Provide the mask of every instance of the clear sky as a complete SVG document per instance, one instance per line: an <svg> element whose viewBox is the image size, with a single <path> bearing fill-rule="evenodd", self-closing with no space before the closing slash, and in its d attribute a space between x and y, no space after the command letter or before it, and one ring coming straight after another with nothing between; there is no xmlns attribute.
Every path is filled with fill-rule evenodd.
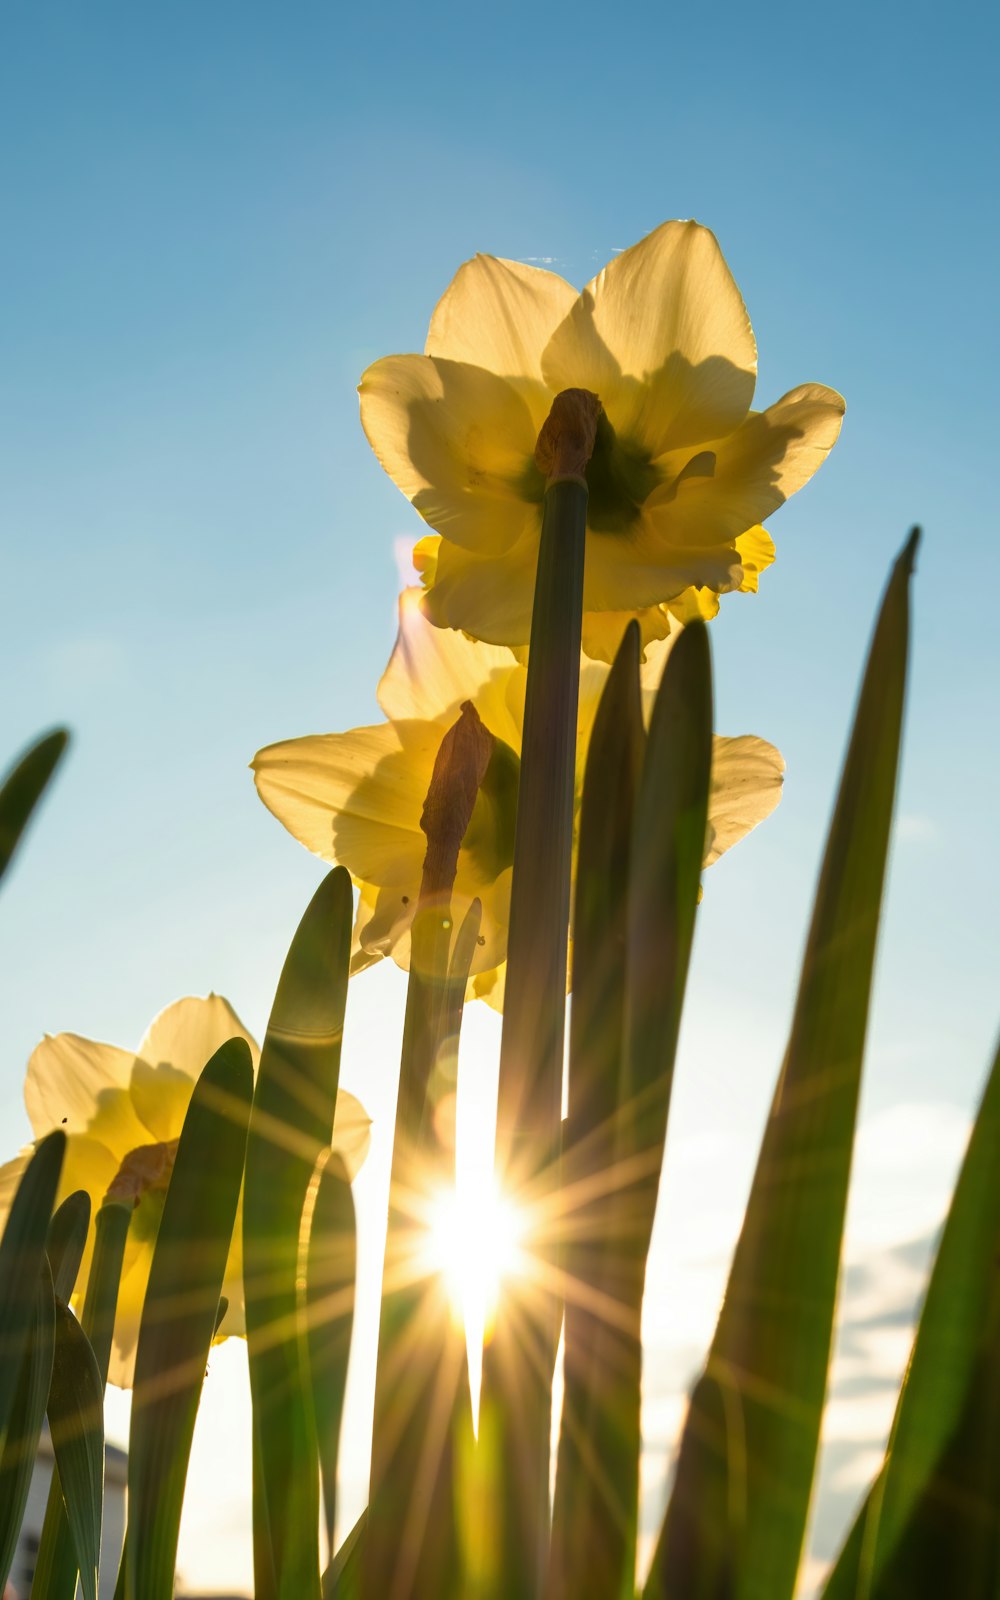
<svg viewBox="0 0 1000 1600"><path fill-rule="evenodd" d="M320 871L257 802L246 763L265 742L375 720L374 687L393 640L399 554L421 525L372 458L357 421L356 380L373 357L422 347L429 312L459 263L477 250L546 263L577 284L664 218L693 216L713 227L746 299L759 343L762 403L809 379L838 387L849 404L842 440L816 480L770 522L779 554L757 597L732 597L714 628L719 731L765 735L788 760L785 797L775 816L706 880L668 1151L682 1186L661 1220L659 1249L699 1275L706 1311L693 1329L679 1329L665 1268L651 1336L675 1352L650 1384L651 1502L682 1388L707 1334L783 1042L822 838L867 633L888 564L912 521L923 522L907 746L864 1097L867 1142L853 1224L858 1281L890 1282L912 1306L920 1240L935 1223L997 1027L999 634L992 611L997 404L996 15L980 4L609 6L185 3L156 7L8 2L0 7L0 520L4 608L0 760L54 721L73 727L73 752L7 885L0 910L4 1022L0 1104L7 1155L28 1135L19 1094L26 1057L43 1031L69 1030L131 1046L163 1004L215 987L261 1035L284 949ZM401 1010L401 981L391 969L359 978L351 991L345 1078L377 1118L365 1227L377 1213ZM878 1425L846 1411L829 1471L829 1505L845 1516ZM854 1374L893 1373L906 1351L860 1341L845 1356ZM488 1015L471 1016L465 1058L489 1059L497 1032ZM684 1219L715 1219L703 1238ZM186 1570L202 1573L193 1535Z"/></svg>

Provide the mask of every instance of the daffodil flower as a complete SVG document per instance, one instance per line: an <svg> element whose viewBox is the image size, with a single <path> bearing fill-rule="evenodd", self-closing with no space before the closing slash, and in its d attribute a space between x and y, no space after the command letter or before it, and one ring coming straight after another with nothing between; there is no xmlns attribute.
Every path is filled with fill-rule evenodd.
<svg viewBox="0 0 1000 1600"><path fill-rule="evenodd" d="M391 355L369 367L360 384L362 425L382 466L439 537L437 545L422 550L426 613L437 626L461 629L489 643L520 647L528 642L544 485L532 452L556 393L572 387L597 394L604 411L590 464L583 639L585 653L610 661L628 616L638 616L645 640L667 636L674 616L711 615L721 592L756 587L757 574L773 557L773 545L760 523L812 477L836 441L845 405L839 394L819 384L799 385L762 412L752 411L758 353L746 309L713 234L694 222L671 221L615 257L580 294L558 275L522 263L479 255L461 267L432 315L424 355Z"/></svg>
<svg viewBox="0 0 1000 1600"><path fill-rule="evenodd" d="M108 1380L125 1388L131 1384L139 1325L157 1231L182 1126L195 1081L206 1062L227 1039L241 1035L250 1045L255 1071L261 1052L225 998L212 994L205 998L184 998L167 1007L152 1022L136 1053L67 1033L44 1037L29 1059L24 1092L26 1108L36 1139L59 1127L68 1135L58 1200L81 1188L89 1193L94 1211L109 1197L134 1206L124 1258ZM334 1143L352 1177L367 1154L370 1121L357 1099L342 1090L337 1099ZM218 1337L245 1333L242 1282L242 1225L238 1215L222 1288L229 1304ZM0 1227L31 1153L30 1148L0 1169ZM73 1301L82 1305L93 1242L92 1228Z"/></svg>
<svg viewBox="0 0 1000 1600"><path fill-rule="evenodd" d="M389 954L404 968L409 964L410 926L417 904L427 840L419 824L438 747L468 701L494 738L493 750L459 855L452 902L458 919L475 897L482 902L482 922L469 993L502 1008L515 821L527 671L511 650L430 625L421 611L418 589L410 588L400 598L400 633L377 693L386 722L344 733L308 736L261 749L252 763L257 789L266 806L301 843L324 859L347 866L359 891L352 970L358 971ZM784 764L778 751L762 739L747 735L736 738L716 737L704 862L707 867L772 811L779 800ZM578 806L588 741L609 668L601 662L582 661L576 760ZM650 707L672 639L650 645L642 672L644 698Z"/></svg>

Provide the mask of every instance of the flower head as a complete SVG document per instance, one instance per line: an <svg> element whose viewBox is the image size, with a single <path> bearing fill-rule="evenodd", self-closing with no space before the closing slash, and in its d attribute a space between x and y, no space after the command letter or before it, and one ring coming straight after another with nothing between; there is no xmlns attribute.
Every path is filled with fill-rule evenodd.
<svg viewBox="0 0 1000 1600"><path fill-rule="evenodd" d="M79 1189L88 1191L95 1212L108 1197L134 1206L124 1258L109 1375L110 1382L126 1387L131 1384L138 1330L159 1222L182 1127L194 1084L206 1062L226 1040L239 1035L248 1041L256 1071L260 1051L227 1001L213 993L205 998L184 998L167 1007L152 1022L136 1053L66 1033L45 1037L28 1060L24 1100L36 1139L61 1126L68 1136L58 1200ZM367 1154L370 1121L356 1098L342 1091L338 1096L334 1141L352 1177ZM242 1281L242 1224L238 1215L222 1290L229 1303L218 1336L245 1333ZM31 1152L30 1148L0 1170L0 1216L5 1215ZM73 1302L82 1306L92 1249L91 1231Z"/></svg>
<svg viewBox="0 0 1000 1600"><path fill-rule="evenodd" d="M493 737L492 751L459 855L452 902L458 919L475 897L482 902L482 921L470 992L502 1005L526 678L526 670L512 651L429 625L420 608L418 591L410 588L400 597L400 633L377 694L386 722L344 733L308 736L261 749L252 763L257 788L264 803L298 840L324 859L347 866L359 891L352 970L358 971L387 955L408 967L410 925L417 905L427 841L420 822L438 748L468 702ZM709 865L766 816L779 801L784 762L776 748L750 735L715 739L705 863ZM603 663L585 659L581 669L576 766L578 804L590 731L609 670ZM672 641L651 644L643 670L644 696L649 707Z"/></svg>
<svg viewBox="0 0 1000 1600"><path fill-rule="evenodd" d="M752 587L774 549L760 524L813 475L837 439L844 408L841 396L819 384L802 384L762 412L752 412L757 351L745 306L712 232L693 222L668 222L618 256L580 293L553 272L481 255L462 265L433 314L424 354L388 356L365 371L360 387L363 428L384 468L440 538L424 555L425 610L432 621L492 643L520 647L528 641L544 482L534 459L535 442L557 392L582 387L601 398L603 413L590 466L584 634L585 653L610 660L626 616L638 615L645 640L667 636L674 616L712 615L720 593Z"/></svg>

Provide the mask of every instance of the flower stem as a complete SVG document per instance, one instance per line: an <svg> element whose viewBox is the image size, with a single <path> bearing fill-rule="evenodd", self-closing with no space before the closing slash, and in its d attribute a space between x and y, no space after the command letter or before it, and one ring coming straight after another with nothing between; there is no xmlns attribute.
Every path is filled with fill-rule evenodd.
<svg viewBox="0 0 1000 1600"><path fill-rule="evenodd" d="M498 1103L496 1155L499 1183L530 1216L531 1249L541 1269L528 1297L515 1304L510 1290L499 1306L495 1335L484 1360L482 1437L496 1453L504 1568L496 1593L525 1598L539 1593L547 1555L551 1388L562 1304L550 1288L551 1220L546 1202L558 1183L585 543L588 491L585 476L601 407L593 394L571 390L559 395L539 439L536 460L549 479L545 494L530 641L516 826Z"/></svg>

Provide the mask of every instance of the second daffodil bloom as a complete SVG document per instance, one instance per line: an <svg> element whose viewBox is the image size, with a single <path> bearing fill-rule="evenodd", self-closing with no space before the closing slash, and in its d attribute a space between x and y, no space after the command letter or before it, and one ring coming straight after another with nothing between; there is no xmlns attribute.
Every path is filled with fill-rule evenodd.
<svg viewBox="0 0 1000 1600"><path fill-rule="evenodd" d="M400 633L377 694L387 722L338 734L308 736L268 746L252 762L258 792L269 809L300 842L325 860L346 866L359 890L352 971L359 971L387 954L408 967L410 926L417 904L427 843L420 821L438 747L468 701L493 737L493 749L459 856L452 903L458 920L475 897L482 902L482 922L469 992L502 1006L525 690L527 672L512 651L429 625L421 611L418 590L409 588L400 598ZM778 751L761 738L716 736L704 862L707 867L770 813L779 801L784 763ZM578 808L589 734L609 670L602 662L582 663L576 763ZM650 646L642 672L644 695L649 708L672 640Z"/></svg>
<svg viewBox="0 0 1000 1600"><path fill-rule="evenodd" d="M124 1388L131 1385L138 1331L153 1251L177 1145L194 1084L206 1062L225 1041L239 1035L248 1041L256 1072L260 1051L227 1001L213 993L205 998L184 998L167 1007L154 1019L136 1053L66 1033L45 1037L29 1059L24 1090L26 1107L36 1139L60 1127L68 1136L57 1202L78 1189L88 1191L94 1215L106 1198L122 1200L134 1207L125 1250L108 1380ZM334 1142L352 1178L367 1153L370 1123L358 1100L341 1090L337 1101ZM218 1337L245 1333L242 1280L242 1217L238 1213L223 1286L229 1304ZM28 1149L0 1170L0 1216L5 1216L32 1150ZM92 1224L73 1302L78 1310L82 1307L93 1242Z"/></svg>
<svg viewBox="0 0 1000 1600"><path fill-rule="evenodd" d="M714 615L718 593L756 587L757 573L773 559L773 544L760 523L812 477L836 441L845 407L841 395L817 383L801 384L763 411L752 411L758 354L746 308L713 234L694 222L670 221L613 259L581 293L556 274L514 261L479 255L461 267L433 313L424 353L380 359L365 372L360 387L362 425L383 467L440 539L423 545L424 607L432 621L495 644L522 647L528 643L544 484L533 457L537 436L558 392L574 387L596 393L604 409L590 466L584 606L584 651L610 661L628 616L638 616L645 641L669 634L673 616Z"/></svg>

